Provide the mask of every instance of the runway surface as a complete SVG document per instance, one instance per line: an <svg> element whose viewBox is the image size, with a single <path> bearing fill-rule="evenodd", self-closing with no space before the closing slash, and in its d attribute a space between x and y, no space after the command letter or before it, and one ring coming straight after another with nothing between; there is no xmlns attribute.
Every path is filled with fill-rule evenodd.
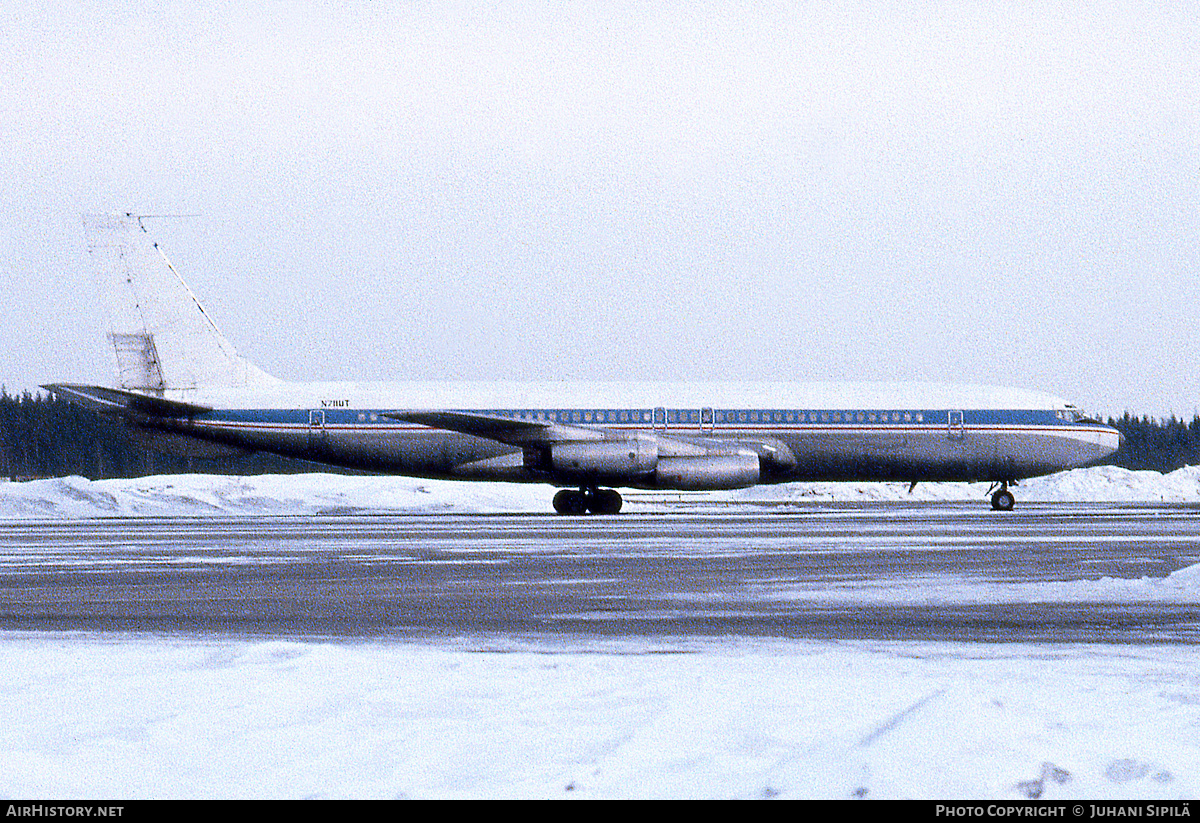
<svg viewBox="0 0 1200 823"><path fill-rule="evenodd" d="M0 523L0 628L151 631L261 635L410 636L480 634L652 635L1089 642L1198 642L1200 636L1200 557L1200 510L1186 506L1023 505L1014 513L995 513L978 504L885 504L756 509L703 508L573 519L549 515L427 515L104 520Z"/></svg>

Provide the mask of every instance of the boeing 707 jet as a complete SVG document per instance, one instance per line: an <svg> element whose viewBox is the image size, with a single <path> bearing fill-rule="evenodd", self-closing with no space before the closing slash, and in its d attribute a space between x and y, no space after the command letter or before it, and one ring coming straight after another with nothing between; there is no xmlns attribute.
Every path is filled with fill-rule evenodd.
<svg viewBox="0 0 1200 823"><path fill-rule="evenodd" d="M797 481L993 481L992 508L1012 510L1015 499L1009 487L1022 479L1098 462L1119 448L1120 434L1059 398L1040 392L977 386L851 383L529 383L495 382L302 383L277 380L237 353L135 215L85 217L90 253L108 288L111 304L108 340L117 375L113 387L59 383L44 386L60 397L122 422L154 449L212 457L260 450L350 468L425 478L538 483L561 487L552 504L559 514L616 514L623 504L619 489L719 490Z"/></svg>

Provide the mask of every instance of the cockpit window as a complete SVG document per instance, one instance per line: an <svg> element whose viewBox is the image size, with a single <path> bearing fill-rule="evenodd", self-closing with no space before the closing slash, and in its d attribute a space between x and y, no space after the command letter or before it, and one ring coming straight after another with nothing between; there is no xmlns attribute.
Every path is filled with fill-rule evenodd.
<svg viewBox="0 0 1200 823"><path fill-rule="evenodd" d="M1098 423L1099 421L1079 408L1068 404L1064 409L1059 411L1058 416L1070 423Z"/></svg>

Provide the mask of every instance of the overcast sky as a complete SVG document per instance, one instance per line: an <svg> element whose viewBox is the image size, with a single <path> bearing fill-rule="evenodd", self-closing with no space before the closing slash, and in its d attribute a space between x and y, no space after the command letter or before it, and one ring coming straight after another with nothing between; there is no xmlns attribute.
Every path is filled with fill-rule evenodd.
<svg viewBox="0 0 1200 823"><path fill-rule="evenodd" d="M745 3L196 2L4 2L0 8L0 243L7 343L0 352L0 380L13 392L51 381L113 382L79 216L91 212L200 215L146 223L240 352L283 379L633 379L926 380L1004 385L1051 391L1094 411L1192 415L1200 406L1200 23L1194 4L1157 2Z"/></svg>

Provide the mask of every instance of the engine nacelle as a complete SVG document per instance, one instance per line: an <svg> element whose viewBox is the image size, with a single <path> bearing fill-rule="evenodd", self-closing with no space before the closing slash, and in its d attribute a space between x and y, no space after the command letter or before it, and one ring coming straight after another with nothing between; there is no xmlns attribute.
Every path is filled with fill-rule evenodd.
<svg viewBox="0 0 1200 823"><path fill-rule="evenodd" d="M658 443L652 438L639 437L634 439L618 441L573 442L554 445L550 450L550 460L555 471L585 479L621 480L642 477L654 471L659 460Z"/></svg>
<svg viewBox="0 0 1200 823"><path fill-rule="evenodd" d="M657 464L654 484L655 488L697 491L742 488L756 485L760 478L760 461L757 454L737 453L739 454L660 458Z"/></svg>

